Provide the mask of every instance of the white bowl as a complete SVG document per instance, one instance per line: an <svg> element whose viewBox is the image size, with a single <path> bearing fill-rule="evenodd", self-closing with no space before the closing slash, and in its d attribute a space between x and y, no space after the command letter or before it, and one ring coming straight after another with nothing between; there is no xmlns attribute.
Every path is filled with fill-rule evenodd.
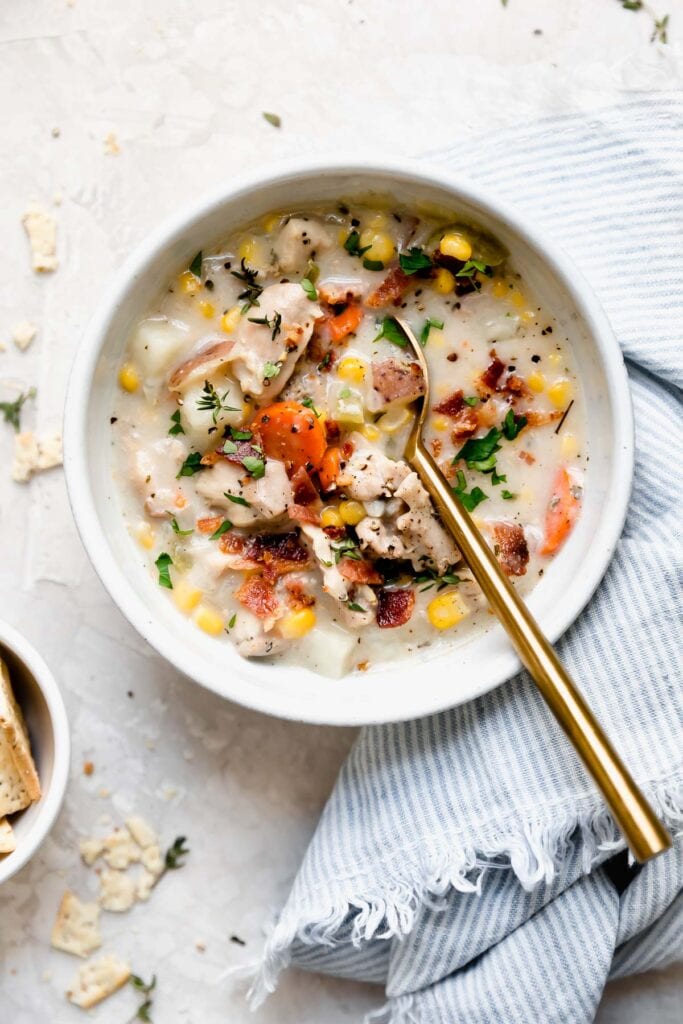
<svg viewBox="0 0 683 1024"><path fill-rule="evenodd" d="M0 885L19 871L34 855L53 826L62 804L67 785L70 759L70 740L67 716L60 690L49 668L32 646L14 629L0 620L0 655L7 663L14 692L26 720L42 791L41 798L11 819L16 841L16 850L10 854L0 858Z"/></svg>
<svg viewBox="0 0 683 1024"><path fill-rule="evenodd" d="M302 669L242 660L228 644L218 644L184 619L145 571L138 550L124 528L111 472L109 415L113 405L117 371L131 325L146 312L161 283L189 261L197 251L219 241L237 227L270 211L376 192L393 194L402 202L438 202L491 230L508 248L534 291L570 334L586 400L590 457L582 515L573 533L529 598L529 605L552 641L562 634L586 604L604 574L620 534L630 493L633 465L633 426L631 402L622 356L605 315L586 281L563 253L528 222L477 186L418 162L378 162L363 164L326 163L289 165L266 178L237 181L185 210L146 240L123 267L99 306L77 353L68 389L65 419L65 465L72 508L87 551L106 588L129 621L167 659L190 678L234 701L280 716L321 723L348 724L400 720L424 715L466 701L500 684L516 672L520 665L500 626L464 642L428 650L377 669L332 680Z"/></svg>

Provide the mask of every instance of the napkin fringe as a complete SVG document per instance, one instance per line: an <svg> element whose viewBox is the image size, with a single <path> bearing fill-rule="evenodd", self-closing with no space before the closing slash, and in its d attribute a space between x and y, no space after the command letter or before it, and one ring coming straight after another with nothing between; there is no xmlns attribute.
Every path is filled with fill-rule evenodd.
<svg viewBox="0 0 683 1024"><path fill-rule="evenodd" d="M459 845L449 836L425 842L421 851L403 852L394 867L385 864L355 876L332 902L329 895L309 893L303 898L304 881L300 876L289 900L267 941L247 997L255 1010L275 989L279 975L291 963L293 945L332 947L351 944L356 950L365 942L403 937L411 931L422 906L436 907L451 887L462 892L480 892L485 869L512 869L524 889L530 891L543 882L549 884L577 842L581 847L586 874L601 855L624 847L624 842L609 812L603 804L591 796L589 805L578 804L541 822L518 822L515 831L502 828L475 836L471 845ZM683 831L683 780L668 779L642 786L660 819L675 833ZM390 1024L414 1024L410 1000L391 1000L378 1014ZM363 893L358 888L366 883Z"/></svg>

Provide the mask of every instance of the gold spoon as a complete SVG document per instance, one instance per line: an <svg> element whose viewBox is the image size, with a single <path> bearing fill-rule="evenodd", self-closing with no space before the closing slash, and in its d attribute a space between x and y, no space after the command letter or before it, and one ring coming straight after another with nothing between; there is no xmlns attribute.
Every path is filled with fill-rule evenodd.
<svg viewBox="0 0 683 1024"><path fill-rule="evenodd" d="M423 351L409 325L403 319L395 318L411 344L424 375L425 393L418 403L415 421L405 449L405 458L415 470L438 508L442 520L452 534L464 560L484 594L491 608L505 629L521 661L532 677L546 702L602 793L636 860L642 863L669 848L672 840L621 760L525 604L502 570L496 558L469 514L455 494L422 440L422 431L429 404L429 374Z"/></svg>

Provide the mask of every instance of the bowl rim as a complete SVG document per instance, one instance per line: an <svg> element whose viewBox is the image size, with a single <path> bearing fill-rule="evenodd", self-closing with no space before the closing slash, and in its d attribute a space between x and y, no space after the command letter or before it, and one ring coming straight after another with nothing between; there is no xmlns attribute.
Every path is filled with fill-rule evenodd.
<svg viewBox="0 0 683 1024"><path fill-rule="evenodd" d="M0 620L0 644L9 649L24 666L45 699L53 738L54 756L50 784L37 803L37 813L28 832L17 849L0 860L0 885L16 874L36 853L51 830L62 806L68 783L71 755L71 744L68 718L63 698L55 677L45 661L33 646L19 631L4 620Z"/></svg>
<svg viewBox="0 0 683 1024"><path fill-rule="evenodd" d="M633 480L635 443L633 408L624 359L611 326L597 296L569 256L526 216L477 183L426 160L379 157L359 161L357 157L285 160L271 166L268 173L249 172L209 192L166 219L142 241L121 266L104 293L79 343L69 378L64 409L64 466L70 503L79 534L97 575L126 619L158 653L189 678L226 699L284 719L331 725L355 725L405 720L431 714L471 700L500 685L521 670L521 663L512 648L498 662L498 671L470 688L465 699L459 699L456 686L445 700L442 693L426 694L417 686L412 706L370 712L362 703L312 709L305 697L277 696L272 689L241 685L239 672L233 672L221 687L210 674L199 671L180 644L169 646L167 631L151 618L133 611L138 595L116 562L100 527L88 470L87 429L90 390L105 338L127 293L157 254L174 243L198 220L258 191L312 177L382 175L451 192L454 198L480 207L541 255L581 315L604 370L610 399L619 416L619 431L612 450L612 480L594 538L599 555L586 561L578 594L562 613L557 613L546 634L553 643L566 631L587 604L603 578L620 537L627 512Z"/></svg>

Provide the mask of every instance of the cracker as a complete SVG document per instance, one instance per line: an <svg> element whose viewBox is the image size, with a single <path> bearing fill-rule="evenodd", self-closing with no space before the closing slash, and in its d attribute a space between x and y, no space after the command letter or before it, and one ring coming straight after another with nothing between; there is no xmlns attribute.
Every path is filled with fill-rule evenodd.
<svg viewBox="0 0 683 1024"><path fill-rule="evenodd" d="M12 813L39 799L41 795L40 783L30 748L30 742L23 716L12 691L8 670L4 662L0 658L0 735L3 741L4 754L0 752L0 814ZM3 783L5 791L5 799L15 804L11 811L3 805ZM10 760L14 766L13 773L9 766ZM16 806L17 799L21 802L21 806ZM29 798L25 803L25 795Z"/></svg>
<svg viewBox="0 0 683 1024"><path fill-rule="evenodd" d="M12 853L16 848L16 842L12 826L6 818L0 818L0 855Z"/></svg>
<svg viewBox="0 0 683 1024"><path fill-rule="evenodd" d="M120 870L127 868L130 864L137 863L141 860L142 851L133 838L129 830L125 826L115 829L113 833L106 837L103 842L103 851L102 855L108 866L113 869Z"/></svg>
<svg viewBox="0 0 683 1024"><path fill-rule="evenodd" d="M78 956L86 958L102 945L99 929L99 921L100 907L95 903L83 903L73 893L66 891L63 896L52 932L51 943L54 948Z"/></svg>
<svg viewBox="0 0 683 1024"><path fill-rule="evenodd" d="M98 900L102 908L110 912L121 913L127 911L133 906L136 896L136 884L129 875L122 871L108 869L103 871L100 877L100 892Z"/></svg>
<svg viewBox="0 0 683 1024"><path fill-rule="evenodd" d="M66 995L70 1002L84 1009L89 1009L110 996L124 985L129 980L131 973L130 966L114 954L108 954L95 961L92 961L80 967L78 973Z"/></svg>
<svg viewBox="0 0 683 1024"><path fill-rule="evenodd" d="M143 850L158 843L156 834L151 826L142 817L136 816L127 818L125 823L134 840Z"/></svg>

